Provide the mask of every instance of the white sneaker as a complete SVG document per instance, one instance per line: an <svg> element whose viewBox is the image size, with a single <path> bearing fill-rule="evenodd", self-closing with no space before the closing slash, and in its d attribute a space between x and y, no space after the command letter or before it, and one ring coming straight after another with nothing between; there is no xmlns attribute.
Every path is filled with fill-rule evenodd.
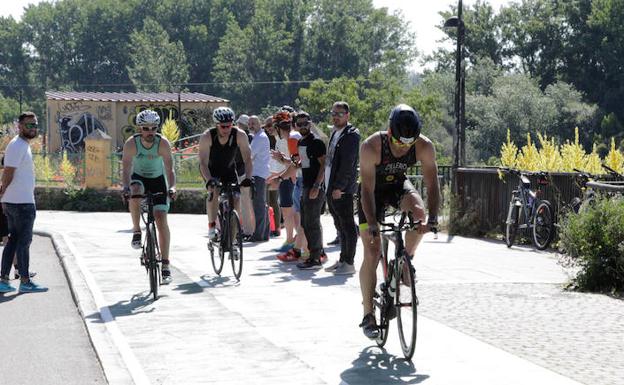
<svg viewBox="0 0 624 385"><path fill-rule="evenodd" d="M350 275L355 273L355 270L354 265L346 263L342 263L342 264L332 272L336 275Z"/></svg>
<svg viewBox="0 0 624 385"><path fill-rule="evenodd" d="M329 272L333 272L341 266L344 264L342 263L344 262L338 261L336 262L330 266L324 269L324 271Z"/></svg>
<svg viewBox="0 0 624 385"><path fill-rule="evenodd" d="M208 237L212 240L216 240L216 227L209 227L208 232Z"/></svg>

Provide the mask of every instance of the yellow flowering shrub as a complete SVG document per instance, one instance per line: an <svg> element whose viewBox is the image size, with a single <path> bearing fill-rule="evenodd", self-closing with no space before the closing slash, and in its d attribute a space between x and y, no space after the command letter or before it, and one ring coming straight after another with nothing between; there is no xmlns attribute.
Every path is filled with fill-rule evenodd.
<svg viewBox="0 0 624 385"><path fill-rule="evenodd" d="M537 162L538 164L537 169L543 171L558 171L562 169L563 165L561 154L557 145L554 138L549 139L546 135L542 135L538 132L538 138L541 148L538 152L539 154Z"/></svg>
<svg viewBox="0 0 624 385"><path fill-rule="evenodd" d="M60 173L65 183L67 188L71 189L75 187L75 183L77 171L76 168L68 158L66 152L63 153L63 158L60 165Z"/></svg>
<svg viewBox="0 0 624 385"><path fill-rule="evenodd" d="M585 171L585 167L586 159L587 154L579 142L578 126L575 130L575 139L573 143L567 141L561 148L561 153L563 161L563 167L561 171L568 172L574 172L574 168Z"/></svg>
<svg viewBox="0 0 624 385"><path fill-rule="evenodd" d="M515 143L511 141L510 131L508 128L507 133L507 142L502 146L501 153L501 164L503 167L514 168L516 167L518 148Z"/></svg>
<svg viewBox="0 0 624 385"><path fill-rule="evenodd" d="M575 137L573 142L568 141L559 147L554 138L549 138L545 135L537 133L540 149L531 141L531 135L527 133L527 143L520 151L511 139L509 129L507 135L507 141L502 145L500 163L502 167L513 168L526 171L572 172L576 169L596 175L605 174L602 163L618 172L624 173L624 154L616 146L615 141L612 137L610 150L605 158L601 159L597 151L596 145L593 146L592 152L588 154L580 143L578 126L575 130Z"/></svg>
<svg viewBox="0 0 624 385"><path fill-rule="evenodd" d="M538 171L538 161L539 153L536 146L532 143L530 133L527 133L527 144L524 146L522 148L516 162L518 169L529 171Z"/></svg>
<svg viewBox="0 0 624 385"><path fill-rule="evenodd" d="M611 138L611 143L610 150L606 157L604 161L605 165L609 167L619 173L624 173L624 156L616 147L614 138Z"/></svg>

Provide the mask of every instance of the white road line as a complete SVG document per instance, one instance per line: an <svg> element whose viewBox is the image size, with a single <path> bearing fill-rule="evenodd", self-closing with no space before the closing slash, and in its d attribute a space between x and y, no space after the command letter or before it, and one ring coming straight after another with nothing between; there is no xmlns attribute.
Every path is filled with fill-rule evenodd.
<svg viewBox="0 0 624 385"><path fill-rule="evenodd" d="M64 233L60 233L64 240L67 246L73 254L77 264L82 273L91 292L94 298L96 305L100 310L100 316L110 334L113 341L119 351L122 358L126 365L133 380L136 385L149 385L150 382L138 360L130 348L125 338L119 329L109 309L105 304L103 295L92 274L86 267L83 259L71 241L69 236Z"/></svg>

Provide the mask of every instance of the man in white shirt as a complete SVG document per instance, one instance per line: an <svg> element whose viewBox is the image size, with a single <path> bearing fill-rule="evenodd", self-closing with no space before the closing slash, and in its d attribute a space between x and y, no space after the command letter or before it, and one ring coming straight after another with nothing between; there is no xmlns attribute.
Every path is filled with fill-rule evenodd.
<svg viewBox="0 0 624 385"><path fill-rule="evenodd" d="M266 196L266 180L270 174L269 165L271 157L270 154L270 143L268 137L262 128L260 120L257 116L253 115L247 119L250 131L254 136L251 145L251 153L253 169L252 174L254 180L255 192L253 199L253 208L255 216L255 232L249 240L253 242L268 241L267 225Z"/></svg>
<svg viewBox="0 0 624 385"><path fill-rule="evenodd" d="M0 200L3 206L3 211L7 218L9 230L9 240L3 251L0 276L0 294L17 290L8 281L10 271L14 256L16 255L21 282L19 288L19 293L34 292L43 292L48 290L47 288L36 284L29 278L29 250L32 239L34 222L36 214L34 194L35 182L34 164L29 141L37 136L38 123L36 115L31 112L23 112L18 119L18 135L11 140L7 146L4 159L5 168L0 183Z"/></svg>

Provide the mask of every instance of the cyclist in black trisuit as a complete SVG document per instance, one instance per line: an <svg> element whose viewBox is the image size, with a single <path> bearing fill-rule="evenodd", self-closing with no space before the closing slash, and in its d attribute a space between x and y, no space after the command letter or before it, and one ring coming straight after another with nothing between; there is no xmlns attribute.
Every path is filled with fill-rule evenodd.
<svg viewBox="0 0 624 385"><path fill-rule="evenodd" d="M407 254L412 258L424 233L436 225L440 194L437 176L437 167L435 151L432 141L420 134L422 124L418 113L409 106L402 104L395 107L390 114L388 130L371 134L362 144L360 150L360 164L361 186L358 208L361 238L364 248L364 258L360 271L360 282L363 300L364 316L361 326L365 335L369 338L377 338L379 332L373 313L373 299L376 283L376 270L381 254L381 240L379 234L379 223L383 218L384 210L388 205L404 211L410 211L415 221L422 221L420 227L413 231L408 231L405 238ZM430 214L426 222L425 206L418 192L406 176L407 169L420 161L424 182L427 188L427 207Z"/></svg>
<svg viewBox="0 0 624 385"><path fill-rule="evenodd" d="M206 187L209 192L213 192L212 197L217 196L219 192L214 190L218 180L224 185L237 183L236 156L239 149L244 162L246 178L241 182L239 186L252 187L253 182L248 176L252 176L252 167L250 147L246 132L233 126L235 116L233 110L227 107L218 107L213 112L213 117L216 127L206 130L200 139L199 146L200 171L206 183ZM210 238L214 238L216 233L216 223L218 199L213 199L206 202L209 225L208 230ZM235 200L235 209L240 213L240 200L238 196Z"/></svg>

